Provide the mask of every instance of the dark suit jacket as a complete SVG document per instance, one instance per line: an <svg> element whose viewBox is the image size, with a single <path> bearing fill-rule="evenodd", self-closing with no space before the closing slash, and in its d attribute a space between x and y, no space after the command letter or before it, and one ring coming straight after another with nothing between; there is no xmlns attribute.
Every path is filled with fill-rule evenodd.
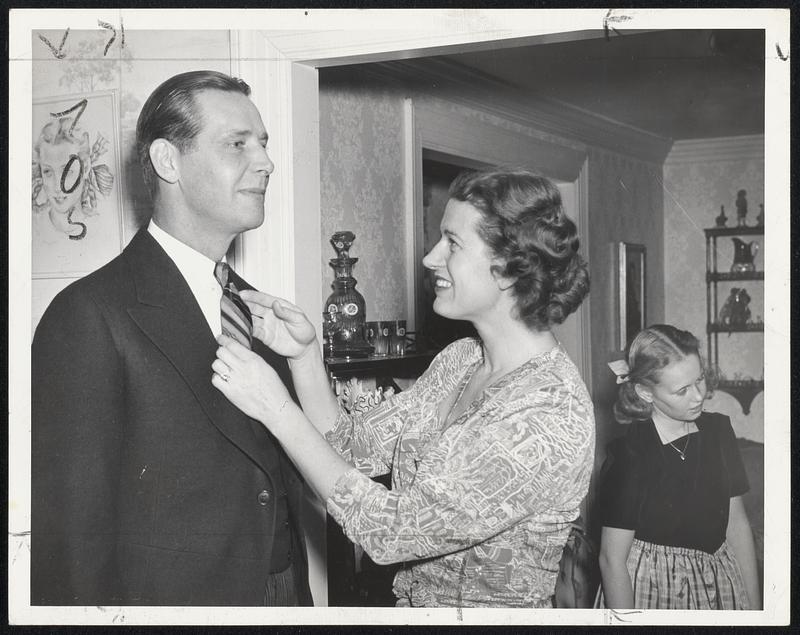
<svg viewBox="0 0 800 635"><path fill-rule="evenodd" d="M274 526L274 504L263 505L266 491L272 500L280 494L270 475L269 455L277 461L286 485L291 522L300 536L299 516L303 485L294 467L265 428L239 411L210 383L217 344L198 305L178 268L144 228L117 259L62 291L49 306L36 331L32 351L32 527L31 604L98 605L262 605L274 533L286 529ZM257 342L255 348L277 371L294 396L287 362ZM297 545L300 602L311 604L304 545ZM240 278L235 283L249 289Z"/></svg>

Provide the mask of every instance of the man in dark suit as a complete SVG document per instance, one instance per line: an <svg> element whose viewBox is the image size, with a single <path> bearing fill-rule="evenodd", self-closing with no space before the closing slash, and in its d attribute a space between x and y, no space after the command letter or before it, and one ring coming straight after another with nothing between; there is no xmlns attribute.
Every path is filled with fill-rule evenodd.
<svg viewBox="0 0 800 635"><path fill-rule="evenodd" d="M267 133L245 82L208 70L176 75L156 89L144 106L137 125L137 150L153 200L153 219L135 235L122 254L102 268L69 286L52 301L36 330L32 351L32 465L31 604L42 605L310 605L306 555L299 520L303 486L297 472L273 437L259 424L242 413L211 385L212 367L221 326L220 299L223 290L213 274L236 235L263 223L265 189L274 167L266 152ZM253 348L275 368L294 396L287 362L254 339ZM231 273L238 290L250 287Z"/></svg>

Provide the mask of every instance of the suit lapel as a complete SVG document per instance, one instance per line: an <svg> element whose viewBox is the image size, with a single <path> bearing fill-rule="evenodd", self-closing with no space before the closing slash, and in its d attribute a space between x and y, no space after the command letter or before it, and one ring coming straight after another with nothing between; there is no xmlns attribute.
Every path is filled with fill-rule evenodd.
<svg viewBox="0 0 800 635"><path fill-rule="evenodd" d="M193 393L201 407L213 425L231 442L268 473L267 467L257 447L254 431L247 417L211 384L211 367L218 345L188 285L175 264L146 230L142 228L124 252L135 282L138 302L127 309L129 314L144 333L172 364Z"/></svg>

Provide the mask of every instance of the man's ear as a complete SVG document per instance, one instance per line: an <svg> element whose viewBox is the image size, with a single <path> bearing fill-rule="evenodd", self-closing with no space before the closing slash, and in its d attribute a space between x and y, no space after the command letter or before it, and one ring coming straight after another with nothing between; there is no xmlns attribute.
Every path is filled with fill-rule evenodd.
<svg viewBox="0 0 800 635"><path fill-rule="evenodd" d="M176 183L180 176L180 172L178 158L179 151L174 145L167 140L162 138L157 138L151 144L149 150L149 156L155 172L161 179L169 183Z"/></svg>
<svg viewBox="0 0 800 635"><path fill-rule="evenodd" d="M652 404L653 400L652 392L647 386L637 383L634 384L634 389L638 396L644 401L648 403Z"/></svg>

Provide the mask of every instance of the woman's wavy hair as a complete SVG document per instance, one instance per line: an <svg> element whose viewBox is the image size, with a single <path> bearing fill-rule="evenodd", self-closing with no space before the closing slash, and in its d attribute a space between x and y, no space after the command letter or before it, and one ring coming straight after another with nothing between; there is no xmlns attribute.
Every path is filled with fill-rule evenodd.
<svg viewBox="0 0 800 635"><path fill-rule="evenodd" d="M617 399L613 407L615 418L619 423L626 424L648 419L652 413L652 405L640 398L635 389L636 383L651 387L659 382L661 371L670 364L695 354L703 365L699 341L691 332L679 329L671 325L657 324L648 327L639 332L630 344L626 359L629 369L626 381L620 384ZM716 380L714 374L706 369L706 382L707 390L712 391Z"/></svg>
<svg viewBox="0 0 800 635"><path fill-rule="evenodd" d="M579 243L576 225L564 212L560 192L549 179L523 168L493 168L460 173L449 187L449 198L472 204L482 215L477 231L499 263L492 268L495 274L514 279L513 291L516 302L517 317L531 329L542 330L563 322L581 303L589 291L589 277L585 261L578 253Z"/></svg>

